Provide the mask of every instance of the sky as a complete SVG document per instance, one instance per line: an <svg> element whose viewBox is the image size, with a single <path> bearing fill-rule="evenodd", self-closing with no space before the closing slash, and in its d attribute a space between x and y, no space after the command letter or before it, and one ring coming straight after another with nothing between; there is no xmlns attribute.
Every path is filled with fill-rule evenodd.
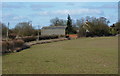
<svg viewBox="0 0 120 76"><path fill-rule="evenodd" d="M0 21L1 21L7 25L8 21L10 24L10 28L14 28L17 23L21 22L25 22L32 21L32 25L36 28L37 28L38 24L41 28L45 26L49 26L51 23L50 24L50 19L57 17L61 19L67 20L67 15L70 14L71 18L75 21L76 19L80 19L80 18L88 16L93 17L103 17L107 18L110 22L109 26L118 21L118 2L2 2L0 5L2 8L0 11L2 11L2 14L0 14Z"/></svg>

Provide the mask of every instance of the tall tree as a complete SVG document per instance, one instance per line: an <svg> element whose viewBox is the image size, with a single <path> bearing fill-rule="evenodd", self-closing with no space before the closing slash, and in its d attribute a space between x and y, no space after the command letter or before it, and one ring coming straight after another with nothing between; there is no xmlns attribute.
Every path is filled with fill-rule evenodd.
<svg viewBox="0 0 120 76"><path fill-rule="evenodd" d="M68 18L67 22L66 33L67 34L75 34L77 32L73 29L72 24L72 20L69 14L68 13L68 17L67 20Z"/></svg>

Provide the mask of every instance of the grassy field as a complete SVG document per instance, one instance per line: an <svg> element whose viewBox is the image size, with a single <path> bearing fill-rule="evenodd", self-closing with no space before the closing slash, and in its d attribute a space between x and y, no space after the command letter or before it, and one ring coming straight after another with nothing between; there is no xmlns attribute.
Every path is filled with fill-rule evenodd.
<svg viewBox="0 0 120 76"><path fill-rule="evenodd" d="M13 53L8 55L3 56L3 74L114 74L118 73L118 38L116 37L98 37L96 38L82 38L74 40L69 40L57 42L50 43L37 45L32 46L30 49L27 49L17 53Z"/></svg>

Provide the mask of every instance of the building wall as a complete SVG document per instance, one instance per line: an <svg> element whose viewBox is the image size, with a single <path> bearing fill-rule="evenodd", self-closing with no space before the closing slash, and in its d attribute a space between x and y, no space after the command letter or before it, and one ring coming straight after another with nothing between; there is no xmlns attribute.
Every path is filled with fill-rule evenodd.
<svg viewBox="0 0 120 76"><path fill-rule="evenodd" d="M41 31L41 35L65 35L65 29L42 29Z"/></svg>

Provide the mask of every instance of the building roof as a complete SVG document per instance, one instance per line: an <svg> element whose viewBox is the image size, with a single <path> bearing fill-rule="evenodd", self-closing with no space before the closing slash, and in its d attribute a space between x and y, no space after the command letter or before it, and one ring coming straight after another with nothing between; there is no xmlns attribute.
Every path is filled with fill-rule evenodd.
<svg viewBox="0 0 120 76"><path fill-rule="evenodd" d="M68 26L49 26L48 27L44 27L41 29L64 29Z"/></svg>

